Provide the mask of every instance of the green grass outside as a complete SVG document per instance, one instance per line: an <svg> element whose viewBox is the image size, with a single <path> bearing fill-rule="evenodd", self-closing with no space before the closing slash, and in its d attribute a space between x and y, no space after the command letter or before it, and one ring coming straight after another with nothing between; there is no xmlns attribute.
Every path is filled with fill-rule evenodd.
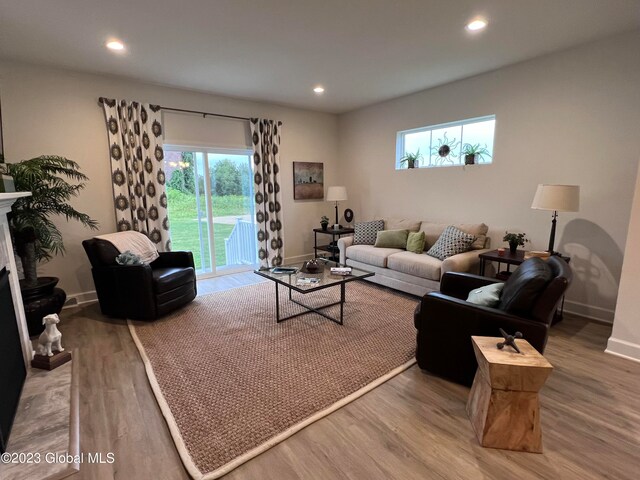
<svg viewBox="0 0 640 480"><path fill-rule="evenodd" d="M201 258L197 214L196 197L167 187L170 227L173 251L185 250L193 252L196 270L210 269L208 235L206 221L202 221L203 229L204 259ZM224 197L213 197L213 210L216 216L241 215L249 213L248 203L250 198L242 196L226 196ZM224 244L224 240L229 237L235 225L223 224L214 222L214 240L216 263L218 267L227 265ZM201 209L205 204L205 196L201 194Z"/></svg>
<svg viewBox="0 0 640 480"><path fill-rule="evenodd" d="M170 216L172 247L174 251L184 250L193 252L195 265L198 270L211 267L209 260L209 245L207 235L206 227L202 230L205 237L203 241L205 253L205 265L202 264L202 260L200 252L200 243L197 218L187 219L174 218ZM234 225L214 223L214 239L216 263L218 267L226 265L226 260L224 244L224 240L229 237L233 229Z"/></svg>
<svg viewBox="0 0 640 480"><path fill-rule="evenodd" d="M196 201L195 195L187 194L171 188L167 188L168 203L171 219L178 218L197 218ZM251 200L249 197L233 195L219 197L214 196L212 200L212 206L215 216L243 215L249 213ZM200 194L200 199L201 209L205 210L205 195Z"/></svg>

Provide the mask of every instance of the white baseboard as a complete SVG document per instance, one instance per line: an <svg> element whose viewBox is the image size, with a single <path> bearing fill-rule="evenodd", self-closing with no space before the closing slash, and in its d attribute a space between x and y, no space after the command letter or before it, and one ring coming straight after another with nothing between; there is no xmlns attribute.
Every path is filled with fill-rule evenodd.
<svg viewBox="0 0 640 480"><path fill-rule="evenodd" d="M607 309L574 301L566 300L564 306L564 311L568 313L594 320L607 323L612 324L614 319L614 309Z"/></svg>
<svg viewBox="0 0 640 480"><path fill-rule="evenodd" d="M613 355L640 363L640 345L636 344L623 340L618 339L611 337L608 341L607 347L605 352Z"/></svg>
<svg viewBox="0 0 640 480"><path fill-rule="evenodd" d="M308 260L314 258L314 253L309 253L311 254L307 254L290 257L285 257L284 262L286 264L293 263L297 263Z"/></svg>
<svg viewBox="0 0 640 480"><path fill-rule="evenodd" d="M95 302L97 302L97 294L95 290L84 292L68 295L67 299L63 307L63 309L76 307L79 306Z"/></svg>

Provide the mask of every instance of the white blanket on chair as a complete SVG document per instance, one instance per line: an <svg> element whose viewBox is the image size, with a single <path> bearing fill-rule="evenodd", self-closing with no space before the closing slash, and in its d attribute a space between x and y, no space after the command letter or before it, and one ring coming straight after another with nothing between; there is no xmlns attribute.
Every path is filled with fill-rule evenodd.
<svg viewBox="0 0 640 480"><path fill-rule="evenodd" d="M159 257L159 253L149 238L140 232L130 231L112 233L94 237L100 239L105 240L113 244L116 249L121 253L129 251L139 256L142 262L147 263L151 263Z"/></svg>

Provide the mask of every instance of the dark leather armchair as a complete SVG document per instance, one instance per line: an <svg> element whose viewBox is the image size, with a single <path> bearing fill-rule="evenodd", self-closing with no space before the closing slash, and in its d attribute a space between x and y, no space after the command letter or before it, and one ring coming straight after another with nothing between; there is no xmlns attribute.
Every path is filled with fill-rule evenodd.
<svg viewBox="0 0 640 480"><path fill-rule="evenodd" d="M499 327L512 334L516 331L522 332L525 339L540 352L544 352L550 326L558 304L572 280L572 272L566 262L555 255L545 261L537 258L524 261L505 283L501 295L500 303L496 309L465 302L470 291L492 283L497 283L497 279L462 273L446 272L441 281L440 292L432 292L425 295L415 311L414 322L417 329L417 363L422 369L464 385L471 385L477 366L470 336L500 336Z"/></svg>
<svg viewBox="0 0 640 480"><path fill-rule="evenodd" d="M82 242L92 266L92 273L102 313L112 317L142 320L154 320L192 301L197 296L196 280L193 256L191 252L159 252L159 258L149 264L139 265L118 265L114 259L121 253L108 241L94 238Z"/></svg>

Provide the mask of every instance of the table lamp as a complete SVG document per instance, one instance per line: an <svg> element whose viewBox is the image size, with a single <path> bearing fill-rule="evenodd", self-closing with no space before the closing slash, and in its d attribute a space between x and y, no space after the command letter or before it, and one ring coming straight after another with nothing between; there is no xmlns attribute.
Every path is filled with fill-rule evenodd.
<svg viewBox="0 0 640 480"><path fill-rule="evenodd" d="M555 254L554 249L556 226L558 212L575 212L579 211L579 197L580 187L576 185L561 185L539 184L532 203L531 208L535 209L553 211L551 231L549 240L548 253Z"/></svg>
<svg viewBox="0 0 640 480"><path fill-rule="evenodd" d="M335 220L334 229L340 228L338 221L338 202L341 201L347 200L347 194L346 187L342 186L332 186L328 188L326 197L326 201L331 201L335 202Z"/></svg>

